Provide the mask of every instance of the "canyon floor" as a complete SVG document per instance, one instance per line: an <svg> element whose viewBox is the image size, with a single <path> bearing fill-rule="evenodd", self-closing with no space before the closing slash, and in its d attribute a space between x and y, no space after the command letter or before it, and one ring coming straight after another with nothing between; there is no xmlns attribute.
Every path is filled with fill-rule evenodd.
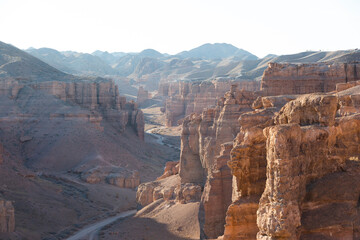
<svg viewBox="0 0 360 240"><path fill-rule="evenodd" d="M99 239L104 239L115 240L119 239L130 240L149 240L153 239L162 240L170 239L177 240L183 240L198 239L200 232L198 217L199 207L199 202L195 202L184 204L175 203L175 201L170 202L160 199L138 211L136 215L125 219L121 219L103 228L99 233ZM151 104L141 109L144 113L146 125L145 126L145 133L146 131L145 141L153 142L173 149L173 153L168 160L175 161L179 160L180 148L180 142L181 126L169 127L164 127L165 119L164 115L160 110L161 102L152 100ZM170 180L165 184L172 185L179 180L178 176L172 176Z"/></svg>

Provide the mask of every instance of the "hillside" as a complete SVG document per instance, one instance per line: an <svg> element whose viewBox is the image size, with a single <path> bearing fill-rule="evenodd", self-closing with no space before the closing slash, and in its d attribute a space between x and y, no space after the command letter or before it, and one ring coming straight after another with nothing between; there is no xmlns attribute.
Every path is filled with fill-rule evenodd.
<svg viewBox="0 0 360 240"><path fill-rule="evenodd" d="M29 80L44 81L42 80L50 79L62 81L67 80L71 77L44 62L21 50L14 47L12 45L0 42L0 77L25 78L23 79Z"/></svg>
<svg viewBox="0 0 360 240"><path fill-rule="evenodd" d="M161 173L164 162L178 156L171 148L155 143L152 138L144 135L144 115L133 102L127 102L125 98L119 95L118 87L110 80L77 77L61 72L38 59L10 45L1 43L0 54L1 75L0 80L0 174L2 178L0 189L0 201L5 200L13 205L12 214L15 214L15 233L0 233L0 239L64 239L83 225L122 211L135 207L135 194L134 189L140 182L152 180ZM1 227L5 225L7 217L0 223Z"/></svg>
<svg viewBox="0 0 360 240"><path fill-rule="evenodd" d="M95 55L82 53L70 52L60 52L53 49L47 48L42 48L38 49L28 49L27 52L54 67L60 70L70 74L84 75L99 76L112 75L117 74L108 63L103 61L101 58Z"/></svg>

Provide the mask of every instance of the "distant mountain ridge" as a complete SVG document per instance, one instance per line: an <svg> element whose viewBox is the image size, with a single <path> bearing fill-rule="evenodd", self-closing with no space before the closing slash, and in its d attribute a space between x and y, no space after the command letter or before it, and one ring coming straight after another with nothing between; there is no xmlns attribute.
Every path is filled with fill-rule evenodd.
<svg viewBox="0 0 360 240"><path fill-rule="evenodd" d="M256 60L259 58L249 52L242 49L240 49L230 44L222 43L217 43L213 44L207 43L191 50L178 53L177 56L183 57L186 58L197 58L210 60L211 59L216 59L220 58L221 59L231 57L237 57L239 61L240 60Z"/></svg>
<svg viewBox="0 0 360 240"><path fill-rule="evenodd" d="M54 67L64 72L71 74L100 76L117 74L110 65L100 57L92 54L84 53L79 53L70 51L64 52L60 52L56 50L48 48L42 48L38 49L29 49L25 51Z"/></svg>
<svg viewBox="0 0 360 240"><path fill-rule="evenodd" d="M175 55L163 54L153 49L146 49L138 53L127 53L121 52L113 53L97 51L91 54L78 53L74 52L59 52L55 50L46 48L40 49L28 49L27 51L50 65L63 71L71 74L118 78L126 78L136 83L143 84L149 90L156 90L160 81L177 81L182 80L199 81L208 80L216 78L230 78L240 80L250 80L259 81L269 62L309 63L318 62L348 62L360 60L360 52L357 50L351 50L327 52L310 52L310 51L286 55L280 55L270 54L265 57L260 59L254 55L244 50L238 48L230 44L222 43L217 43L213 44L205 44L191 50L181 52Z"/></svg>
<svg viewBox="0 0 360 240"><path fill-rule="evenodd" d="M55 79L61 81L63 81L71 78L72 76L66 74L33 56L9 44L4 43L0 41L0 77L21 78L32 80L40 81L48 79Z"/></svg>

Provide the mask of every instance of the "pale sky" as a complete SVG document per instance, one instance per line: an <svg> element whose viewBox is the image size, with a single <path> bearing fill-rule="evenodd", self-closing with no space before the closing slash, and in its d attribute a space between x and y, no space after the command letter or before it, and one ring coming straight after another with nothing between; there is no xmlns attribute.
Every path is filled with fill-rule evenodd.
<svg viewBox="0 0 360 240"><path fill-rule="evenodd" d="M310 50L338 50L360 48L360 0L225 0L70 0L0 0L0 41L6 42L23 49L30 47L40 48L45 47L53 48L61 51L70 50L90 53L96 50L126 52L137 52L149 48L155 49L163 53L174 54L184 50L188 50L206 43L229 43L262 57L270 53L279 54L287 54Z"/></svg>

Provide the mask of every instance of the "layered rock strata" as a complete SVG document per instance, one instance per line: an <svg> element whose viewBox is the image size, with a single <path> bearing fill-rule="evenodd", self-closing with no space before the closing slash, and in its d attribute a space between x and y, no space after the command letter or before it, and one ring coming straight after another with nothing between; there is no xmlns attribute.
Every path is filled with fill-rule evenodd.
<svg viewBox="0 0 360 240"><path fill-rule="evenodd" d="M11 201L7 201L2 199L0 199L0 232L3 233L9 233L14 232L15 228L15 218L14 209L13 205Z"/></svg>
<svg viewBox="0 0 360 240"><path fill-rule="evenodd" d="M275 118L276 126L265 129L265 135L267 139L267 177L265 190L260 201L260 205L257 215L257 221L259 228L258 239L309 239L320 238L345 239L359 239L359 218L358 203L360 192L360 166L358 162L360 151L359 137L360 133L360 115L356 114L335 118L338 107L338 99L336 95L307 95L299 98L287 104ZM334 188L334 184L340 181L343 185L338 189Z"/></svg>
<svg viewBox="0 0 360 240"><path fill-rule="evenodd" d="M215 81L185 82L169 83L160 85L159 90L159 95L167 97L165 104L166 125L171 126L176 125L178 120L192 113L196 113L201 114L204 108L207 108L215 106L219 98L223 97L225 93L229 90L232 84L236 83L239 89L250 91L256 91L260 89L260 83L255 81L234 82L229 80L225 81Z"/></svg>
<svg viewBox="0 0 360 240"><path fill-rule="evenodd" d="M239 119L239 123L241 127L240 131L234 140L230 155L230 159L227 163L231 169L233 177L232 186L232 203L227 210L225 230L224 235L224 239L255 239L258 231L256 220L256 214L259 204L259 200L265 188L266 176L266 139L263 133L264 128L273 125L273 118L275 113L287 102L296 97L292 96L278 96L276 97L259 97L253 104L254 111L247 112L240 115Z"/></svg>
<svg viewBox="0 0 360 240"><path fill-rule="evenodd" d="M226 163L230 158L231 143L225 144L224 143L231 142L240 130L240 125L237 119L241 113L250 111L252 102L258 97L252 92L241 90L237 90L237 85L232 85L229 91L218 102L217 107L213 108L205 109L201 115L197 114L192 114L184 119L182 137L182 149L180 159L180 175L182 183L187 183L198 184L204 188L201 200L200 211L200 224L202 225L201 234L203 238L215 238L223 233L227 206L231 203L231 178L230 170ZM214 209L215 204L220 207Z"/></svg>
<svg viewBox="0 0 360 240"><path fill-rule="evenodd" d="M359 213L357 209L359 196L360 165L358 161L360 152L360 121L359 113L353 110L358 108L357 101L360 91L358 86L335 94L317 94L305 95L289 102L279 111L273 107L242 114L239 119L241 126L241 130L234 142L234 147L231 151L231 159L228 163L232 170L233 177L233 202L229 208L227 213L224 239L355 239L359 239ZM254 106L259 107L263 101L256 100Z"/></svg>
<svg viewBox="0 0 360 240"><path fill-rule="evenodd" d="M201 203L199 215L201 230L201 238L215 238L224 233L223 239L359 239L359 226L360 166L358 161L360 156L360 88L356 73L357 64L351 67L346 67L345 81L335 85L342 75L338 71L341 67L326 71L320 67L329 80L320 91L334 90L338 89L337 93L298 95L293 95L296 91L283 92L289 95L271 96L259 96L252 92L240 91L233 88L217 101L217 107L204 109L201 114L193 113L183 119L182 127L180 167L178 185L169 192L154 195L169 199L170 195L179 200L181 186L192 186L192 194L187 195L197 199L196 188L202 190ZM312 81L307 69L300 69L299 79L308 80L310 85L315 86L318 82ZM157 186L159 192L166 188ZM342 63L335 66L346 66ZM175 91L169 87L167 91Z"/></svg>
<svg viewBox="0 0 360 240"><path fill-rule="evenodd" d="M74 113L55 113L51 114L50 118L60 117L61 118L84 118L100 127L102 118L104 118L122 133L128 125L136 132L140 139L144 140L144 120L142 111L137 108L137 104L133 102L126 102L126 98L119 95L119 91L117 85L112 81L88 82L89 81L77 82L61 82L57 81L39 82L38 83L34 82L28 83L12 79L1 79L0 84L0 95L5 95L13 99L16 99L20 91L29 87L57 97L60 100L79 105L84 108L89 109L92 111L91 115L87 115Z"/></svg>
<svg viewBox="0 0 360 240"><path fill-rule="evenodd" d="M324 63L298 64L280 63L269 63L267 68L264 72L261 82L261 89L265 95L273 96L273 95L296 94L302 94L318 92L328 92L336 90L336 84L341 83L345 83L360 80L360 63L332 63L334 64Z"/></svg>

